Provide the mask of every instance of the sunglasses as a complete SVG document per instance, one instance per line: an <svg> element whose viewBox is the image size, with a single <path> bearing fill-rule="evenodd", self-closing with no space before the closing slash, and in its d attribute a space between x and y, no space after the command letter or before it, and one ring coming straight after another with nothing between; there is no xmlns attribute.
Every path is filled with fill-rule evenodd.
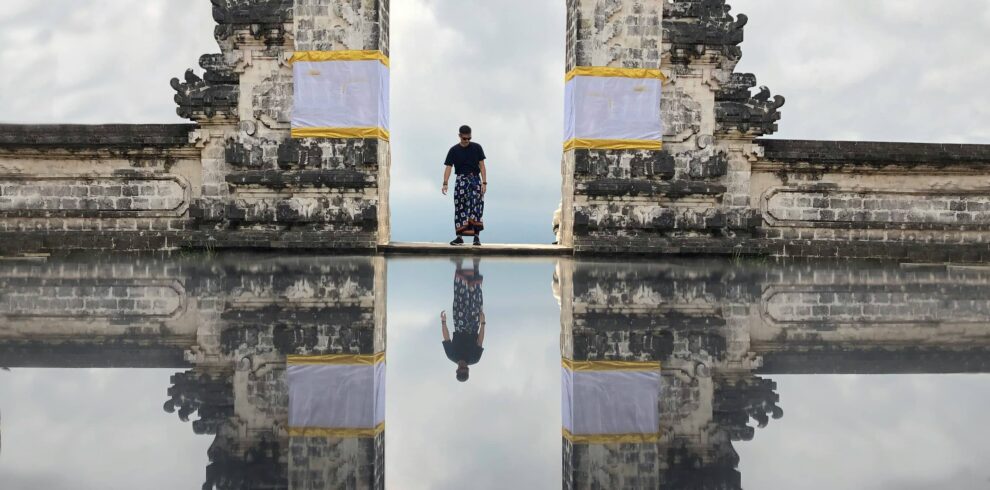
<svg viewBox="0 0 990 490"><path fill-rule="evenodd" d="M471 136L460 136L460 139L464 141L470 141L472 139Z"/></svg>

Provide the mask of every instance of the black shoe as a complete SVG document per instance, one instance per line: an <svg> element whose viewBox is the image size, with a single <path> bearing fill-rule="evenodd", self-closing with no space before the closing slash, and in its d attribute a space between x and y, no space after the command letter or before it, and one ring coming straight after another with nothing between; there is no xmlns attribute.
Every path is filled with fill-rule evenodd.
<svg viewBox="0 0 990 490"><path fill-rule="evenodd" d="M481 244L480 237L476 236L475 236L473 241L473 245L476 246L481 246Z"/></svg>
<svg viewBox="0 0 990 490"><path fill-rule="evenodd" d="M463 245L464 243L463 238L460 236L459 235L456 239L450 242L450 245L456 246L459 245Z"/></svg>

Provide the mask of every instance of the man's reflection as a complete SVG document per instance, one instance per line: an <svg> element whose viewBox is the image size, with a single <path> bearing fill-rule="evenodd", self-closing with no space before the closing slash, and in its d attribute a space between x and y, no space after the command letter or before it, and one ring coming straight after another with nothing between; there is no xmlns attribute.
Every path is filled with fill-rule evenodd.
<svg viewBox="0 0 990 490"><path fill-rule="evenodd" d="M448 358L457 364L456 377L457 381L466 382L469 377L469 366L478 363L482 355L485 330L485 316L483 311L482 276L479 270L480 258L473 258L471 269L464 269L463 258L456 258L455 262L453 314L454 332L452 339L448 328L446 311L441 312L441 319L444 350Z"/></svg>

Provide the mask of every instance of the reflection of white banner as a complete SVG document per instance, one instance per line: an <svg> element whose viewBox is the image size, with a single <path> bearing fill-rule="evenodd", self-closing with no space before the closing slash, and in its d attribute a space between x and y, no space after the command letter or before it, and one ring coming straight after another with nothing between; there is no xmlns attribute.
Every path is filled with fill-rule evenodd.
<svg viewBox="0 0 990 490"><path fill-rule="evenodd" d="M385 364L383 355L333 355L329 356L289 356L287 371L289 395L289 435L294 436L349 437L372 437L383 429L384 419Z"/></svg>
<svg viewBox="0 0 990 490"><path fill-rule="evenodd" d="M332 51L328 52L298 52L293 54L292 60L294 76L294 102L291 124L293 137L360 138L375 138L388 139L389 121L389 71L387 58L378 51Z"/></svg>
<svg viewBox="0 0 990 490"><path fill-rule="evenodd" d="M600 444L630 442L655 442L659 435L659 418L660 366L658 362L591 361L577 362L564 359L562 365L562 415L564 436L575 443Z"/></svg>
<svg viewBox="0 0 990 490"><path fill-rule="evenodd" d="M617 149L660 149L662 145L662 121L660 109L663 76L659 70L597 67L578 67L567 75L565 89L565 150L576 148Z"/></svg>

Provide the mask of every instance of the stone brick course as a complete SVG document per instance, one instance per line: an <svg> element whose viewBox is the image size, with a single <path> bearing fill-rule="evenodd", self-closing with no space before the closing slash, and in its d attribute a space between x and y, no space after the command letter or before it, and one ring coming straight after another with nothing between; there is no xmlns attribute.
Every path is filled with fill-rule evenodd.
<svg viewBox="0 0 990 490"><path fill-rule="evenodd" d="M168 180L124 181L101 179L58 179L16 180L0 178L0 214L7 216L23 216L92 215L100 212L161 211L176 211L188 200L185 189L178 181Z"/></svg>
<svg viewBox="0 0 990 490"><path fill-rule="evenodd" d="M966 195L951 195L887 192L871 192L787 191L767 196L767 218L778 221L801 222L811 222L818 226L839 225L846 227L902 228L907 225L916 229L946 228L955 229L971 227L984 228L990 224L990 196L985 197L978 194Z"/></svg>

